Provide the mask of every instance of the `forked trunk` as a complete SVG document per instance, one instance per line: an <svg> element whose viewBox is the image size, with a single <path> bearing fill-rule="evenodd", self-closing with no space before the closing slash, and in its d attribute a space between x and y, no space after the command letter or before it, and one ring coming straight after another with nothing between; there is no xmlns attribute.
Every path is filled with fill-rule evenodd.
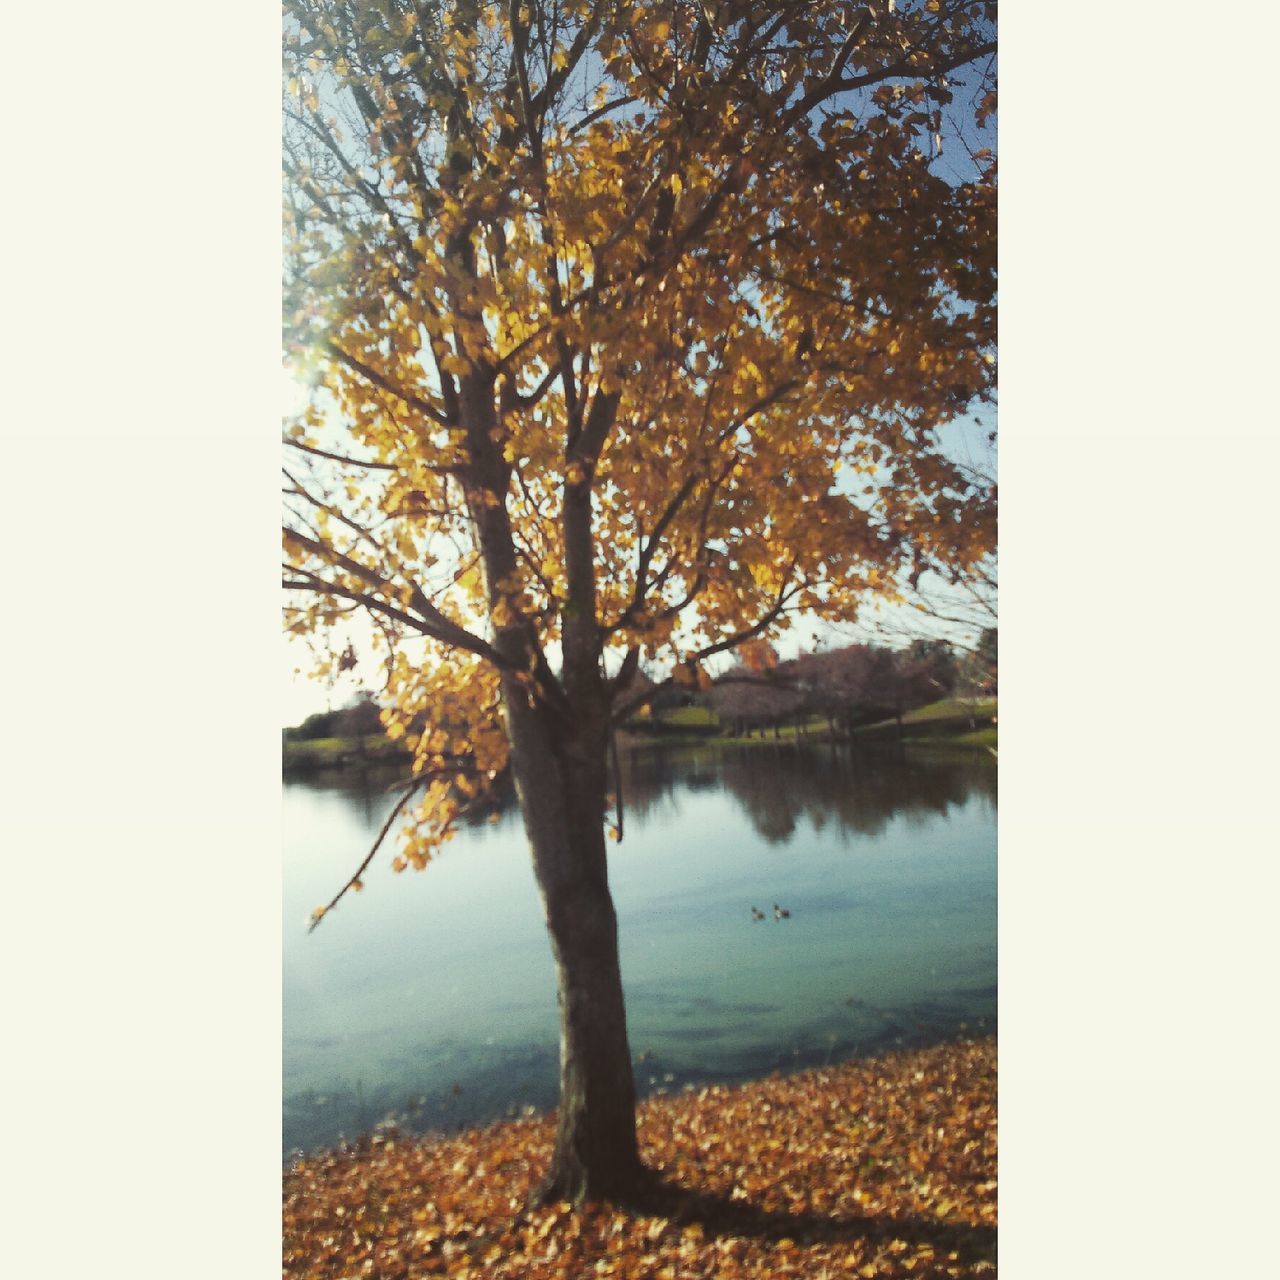
<svg viewBox="0 0 1280 1280"><path fill-rule="evenodd" d="M536 1197L542 1200L624 1199L638 1190L643 1172L635 1134L635 1092L620 971L616 917L608 885L603 819L607 784L604 732L556 733L540 711L507 702L513 769L556 965L560 1026L560 1092L556 1141L551 1168Z"/></svg>

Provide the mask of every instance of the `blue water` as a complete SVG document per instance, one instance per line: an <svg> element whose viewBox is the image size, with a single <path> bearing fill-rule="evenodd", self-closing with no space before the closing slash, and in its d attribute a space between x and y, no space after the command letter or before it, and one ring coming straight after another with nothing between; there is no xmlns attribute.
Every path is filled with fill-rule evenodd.
<svg viewBox="0 0 1280 1280"><path fill-rule="evenodd" d="M610 877L618 913L631 1045L641 1092L716 1079L735 1079L994 1025L996 968L996 813L994 768L986 760L852 754L846 747L707 747L631 752L624 766L625 840L610 851ZM305 928L310 910L329 899L363 858L394 800L380 780L354 777L335 785L295 782L284 786L284 1138L286 1150L331 1143L394 1116L403 1127L438 1130L554 1103L558 1054L554 973L522 827L515 812L461 833L424 872L392 873L390 840L366 874L364 892L349 895L312 935ZM791 911L790 919L773 919L775 901Z"/></svg>

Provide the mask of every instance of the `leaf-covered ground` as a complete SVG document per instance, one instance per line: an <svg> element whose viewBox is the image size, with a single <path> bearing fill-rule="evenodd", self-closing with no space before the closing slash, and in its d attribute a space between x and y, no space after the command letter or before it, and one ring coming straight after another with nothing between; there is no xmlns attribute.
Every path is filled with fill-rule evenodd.
<svg viewBox="0 0 1280 1280"><path fill-rule="evenodd" d="M512 1122L440 1139L379 1134L353 1148L309 1158L288 1169L284 1181L284 1270L289 1277L541 1277L679 1280L696 1277L962 1277L995 1275L996 1171L996 1054L994 1040L968 1040L737 1086L715 1087L647 1100L640 1109L641 1152L671 1186L657 1212L625 1212L605 1204L574 1212L567 1204L523 1211L526 1194L547 1167L554 1129L548 1117Z"/></svg>

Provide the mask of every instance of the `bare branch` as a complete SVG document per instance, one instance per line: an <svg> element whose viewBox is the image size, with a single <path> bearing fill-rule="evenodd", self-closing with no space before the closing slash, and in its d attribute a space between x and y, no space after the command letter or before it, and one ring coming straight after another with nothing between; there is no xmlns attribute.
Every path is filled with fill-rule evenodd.
<svg viewBox="0 0 1280 1280"><path fill-rule="evenodd" d="M716 654L730 650L763 633L785 612L785 606L800 590L799 586L789 590L784 586L775 604L754 624L730 637L705 647L689 656L688 662L700 662Z"/></svg>
<svg viewBox="0 0 1280 1280"><path fill-rule="evenodd" d="M397 386L384 376L345 351L333 341L329 341L325 346L337 359L372 384L393 395L425 415L438 424L446 428L452 428L456 426L447 417L427 401L413 393Z"/></svg>
<svg viewBox="0 0 1280 1280"><path fill-rule="evenodd" d="M321 921L337 904L348 891L357 883L377 852L396 819L414 791L430 779L430 774L415 777L411 784L403 793L378 834L371 849L355 872L327 904L313 912L308 929L309 933L314 931Z"/></svg>
<svg viewBox="0 0 1280 1280"><path fill-rule="evenodd" d="M308 454L344 464L373 470L397 471L395 464L374 461L362 460L348 457L305 444L294 438L283 436L282 440L284 444Z"/></svg>
<svg viewBox="0 0 1280 1280"><path fill-rule="evenodd" d="M381 612L407 622L415 628L446 643L482 656L499 667L511 665L493 647L449 618L430 602L416 584L408 583L412 606L421 617L422 622L413 621L409 615L377 602ZM351 558L322 542L305 536L287 528L284 534L303 548L334 566L346 570L379 591L398 599L396 588L373 569Z"/></svg>
<svg viewBox="0 0 1280 1280"><path fill-rule="evenodd" d="M301 580L285 578L282 582L282 588L288 590L308 591L320 595L333 596L352 601L375 613L380 614L399 622L426 637L440 641L440 636L422 621L383 601L372 595L329 582L318 575L294 565L285 565L287 572L303 574Z"/></svg>

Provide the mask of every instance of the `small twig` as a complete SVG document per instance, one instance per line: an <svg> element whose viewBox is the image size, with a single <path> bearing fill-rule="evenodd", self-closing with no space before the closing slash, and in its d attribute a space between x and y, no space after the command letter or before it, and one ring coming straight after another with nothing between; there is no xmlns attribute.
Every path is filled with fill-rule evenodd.
<svg viewBox="0 0 1280 1280"><path fill-rule="evenodd" d="M308 929L309 933L313 931L324 917L358 881L377 852L400 812L411 795L428 777L420 776L414 779L410 786L406 789L386 820L371 849L356 871L328 904L314 912Z"/></svg>
<svg viewBox="0 0 1280 1280"><path fill-rule="evenodd" d="M624 828L624 813L622 784L617 745L615 727L610 725L610 745L615 801L617 843L622 843Z"/></svg>

